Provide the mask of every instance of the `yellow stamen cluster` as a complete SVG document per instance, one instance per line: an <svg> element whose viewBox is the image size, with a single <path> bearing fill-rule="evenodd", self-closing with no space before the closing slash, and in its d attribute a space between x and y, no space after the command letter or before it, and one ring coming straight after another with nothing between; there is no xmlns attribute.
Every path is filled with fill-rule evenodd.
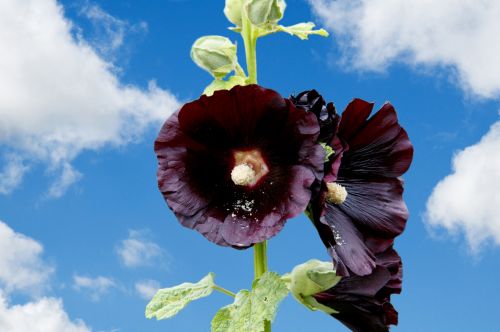
<svg viewBox="0 0 500 332"><path fill-rule="evenodd" d="M254 183L256 174L252 167L251 167L247 164L241 164L234 167L231 173L231 178L233 182L237 185L244 186L250 185Z"/></svg>
<svg viewBox="0 0 500 332"><path fill-rule="evenodd" d="M330 182L326 184L328 191L326 196L326 200L331 203L339 205L343 203L346 199L348 194L346 188L341 185L337 183L333 182Z"/></svg>

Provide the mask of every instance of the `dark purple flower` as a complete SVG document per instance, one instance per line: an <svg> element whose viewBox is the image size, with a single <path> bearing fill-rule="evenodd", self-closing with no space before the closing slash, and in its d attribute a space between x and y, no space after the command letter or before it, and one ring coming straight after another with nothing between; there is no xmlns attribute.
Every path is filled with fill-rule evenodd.
<svg viewBox="0 0 500 332"><path fill-rule="evenodd" d="M369 275L376 266L376 254L383 252L393 244L394 238L404 230L408 215L408 211L402 197L403 183L399 177L408 170L412 160L413 149L406 132L399 124L396 113L392 105L387 103L374 115L368 120L374 104L355 98L342 114L339 125L330 127L333 137L329 144L335 152L327 163L320 194L314 197L311 203L312 218L321 238L333 259L338 275L347 276L351 274L360 275Z"/></svg>
<svg viewBox="0 0 500 332"><path fill-rule="evenodd" d="M336 111L334 104L330 102L327 104L321 95L314 89L312 90L304 91L295 96L291 95L290 99L296 106L301 108L308 112L311 112L315 114L319 121L320 127L320 134L318 140L323 143L330 143L335 133L332 129L337 127L339 119L340 118Z"/></svg>
<svg viewBox="0 0 500 332"><path fill-rule="evenodd" d="M237 86L230 90L216 91L212 97L203 96L199 99L186 104L166 121L155 143L155 151L159 160L158 179L160 191L182 225L198 231L211 241L220 245L244 248L263 241L277 234L283 227L287 219L295 216L304 211L311 197L311 185L323 176L324 149L316 142L320 131L315 115L297 108L289 101L274 91L255 85Z"/></svg>
<svg viewBox="0 0 500 332"><path fill-rule="evenodd" d="M350 329L355 332L388 332L390 325L397 325L398 321L398 314L390 302L390 298L391 294L397 294L401 293L402 267L401 259L395 250L390 247L385 252L375 255L376 266L369 275L344 277L335 286L328 290L314 295L315 300L321 304L330 308L336 311L332 316L339 320Z"/></svg>

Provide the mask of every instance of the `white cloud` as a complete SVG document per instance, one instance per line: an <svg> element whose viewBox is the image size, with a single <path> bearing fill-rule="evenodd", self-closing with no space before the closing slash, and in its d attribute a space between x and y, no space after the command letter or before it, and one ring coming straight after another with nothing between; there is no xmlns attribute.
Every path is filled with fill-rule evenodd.
<svg viewBox="0 0 500 332"><path fill-rule="evenodd" d="M457 153L453 159L453 173L446 177L438 183L427 203L427 223L433 227L443 227L453 233L464 232L470 248L473 252L477 252L486 242L492 242L500 246L500 120L492 126L487 134L477 143Z"/></svg>
<svg viewBox="0 0 500 332"><path fill-rule="evenodd" d="M111 278L100 276L93 278L85 276L75 275L73 278L73 288L79 291L83 291L88 293L92 301L100 301L101 297L108 293L110 289L118 287L117 285Z"/></svg>
<svg viewBox="0 0 500 332"><path fill-rule="evenodd" d="M72 321L64 310L61 299L51 298L42 298L38 300L21 305L14 305L10 306L7 299L0 293L0 331L11 332L91 332L91 329L81 320Z"/></svg>
<svg viewBox="0 0 500 332"><path fill-rule="evenodd" d="M48 191L48 195L56 198L62 196L69 186L78 181L82 176L82 174L73 168L69 163L66 162L61 165L61 173L58 179L52 183Z"/></svg>
<svg viewBox="0 0 500 332"><path fill-rule="evenodd" d="M13 154L9 154L4 157L4 164L3 168L0 172L0 194L9 194L13 190L21 183L23 175L29 168L24 164L22 159L17 156Z"/></svg>
<svg viewBox="0 0 500 332"><path fill-rule="evenodd" d="M340 43L345 55L345 63L349 64L357 69L382 71L393 62L401 62L413 65L451 67L455 79L468 94L489 98L500 97L500 62L497 57L500 52L500 1L496 0L369 0L309 0L315 13L329 29Z"/></svg>
<svg viewBox="0 0 500 332"><path fill-rule="evenodd" d="M42 259L43 247L38 241L16 232L0 220L0 331L11 332L88 332L92 331L81 320L71 321L63 307L61 298L43 297L21 304L13 305L9 303L9 298L12 293L19 292L35 297L42 295L48 287L49 279L54 269Z"/></svg>
<svg viewBox="0 0 500 332"><path fill-rule="evenodd" d="M8 225L0 221L0 286L5 292L10 293L14 291L20 291L31 294L35 294L46 288L50 277L54 269L42 259L43 248L40 243L22 234L14 232Z"/></svg>
<svg viewBox="0 0 500 332"><path fill-rule="evenodd" d="M140 22L136 24L131 24L127 21L114 17L108 13L104 12L98 5L88 3L82 7L80 14L88 19L92 24L94 32L93 36L90 37L89 42L103 55L109 58L113 58L115 51L123 47L124 45L126 35L129 34L143 33L148 31L148 26L146 22Z"/></svg>
<svg viewBox="0 0 500 332"><path fill-rule="evenodd" d="M0 87L0 144L18 157L1 172L10 175L8 182L0 181L0 192L9 192L20 182L26 166L38 162L45 163L51 173L58 176L48 194L55 196L60 196L69 185L81 176L71 167L71 163L83 150L96 150L106 146L121 146L135 141L150 127L159 125L178 105L177 99L169 92L160 88L152 81L146 89L122 83L116 73L118 69L108 62L88 43L80 37L73 37L74 25L64 16L62 7L54 0L0 1ZM109 22L113 17L95 9L90 16L97 20ZM118 31L113 47L121 46L123 38Z"/></svg>
<svg viewBox="0 0 500 332"><path fill-rule="evenodd" d="M164 266L168 263L169 258L166 252L157 244L149 239L148 232L147 230L129 230L129 237L126 239L121 241L117 248L117 253L121 261L126 267L153 266L153 265Z"/></svg>
<svg viewBox="0 0 500 332"><path fill-rule="evenodd" d="M156 293L160 286L159 282L155 280L143 280L135 283L135 289L139 296L145 300L151 300Z"/></svg>

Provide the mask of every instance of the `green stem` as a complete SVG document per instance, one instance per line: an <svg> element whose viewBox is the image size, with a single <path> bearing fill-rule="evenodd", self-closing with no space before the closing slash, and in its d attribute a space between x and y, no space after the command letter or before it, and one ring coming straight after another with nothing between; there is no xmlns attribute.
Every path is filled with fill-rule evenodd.
<svg viewBox="0 0 500 332"><path fill-rule="evenodd" d="M254 245L254 278L256 279L258 278L267 271L267 244L265 240L264 242L258 243Z"/></svg>
<svg viewBox="0 0 500 332"><path fill-rule="evenodd" d="M224 288L217 285L215 285L214 284L213 289L218 291L222 293L230 296L234 298L236 295L236 294Z"/></svg>
<svg viewBox="0 0 500 332"><path fill-rule="evenodd" d="M248 75L247 84L257 84L257 73L256 50L256 46L257 38L255 29L247 17L242 17L242 35L244 43L245 48L246 62Z"/></svg>
<svg viewBox="0 0 500 332"><path fill-rule="evenodd" d="M267 257L267 243L265 240L264 242L258 243L254 245L254 281L260 277L268 270ZM264 323L264 332L271 332L271 322L266 320Z"/></svg>

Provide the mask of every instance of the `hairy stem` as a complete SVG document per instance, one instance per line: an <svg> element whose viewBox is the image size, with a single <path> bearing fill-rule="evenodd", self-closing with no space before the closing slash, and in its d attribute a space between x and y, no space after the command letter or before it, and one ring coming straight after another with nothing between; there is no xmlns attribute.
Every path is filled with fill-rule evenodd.
<svg viewBox="0 0 500 332"><path fill-rule="evenodd" d="M267 263L267 242L265 241L254 245L254 280L259 278L268 270ZM266 320L264 323L264 332L271 332L271 322Z"/></svg>
<svg viewBox="0 0 500 332"><path fill-rule="evenodd" d="M267 271L267 245L266 241L262 242L254 245L254 278L256 279L258 278Z"/></svg>
<svg viewBox="0 0 500 332"><path fill-rule="evenodd" d="M256 50L256 46L257 38L255 29L247 17L243 17L242 22L242 31L241 33L243 38L245 49L246 61L248 77L247 82L249 84L257 84L257 71Z"/></svg>

